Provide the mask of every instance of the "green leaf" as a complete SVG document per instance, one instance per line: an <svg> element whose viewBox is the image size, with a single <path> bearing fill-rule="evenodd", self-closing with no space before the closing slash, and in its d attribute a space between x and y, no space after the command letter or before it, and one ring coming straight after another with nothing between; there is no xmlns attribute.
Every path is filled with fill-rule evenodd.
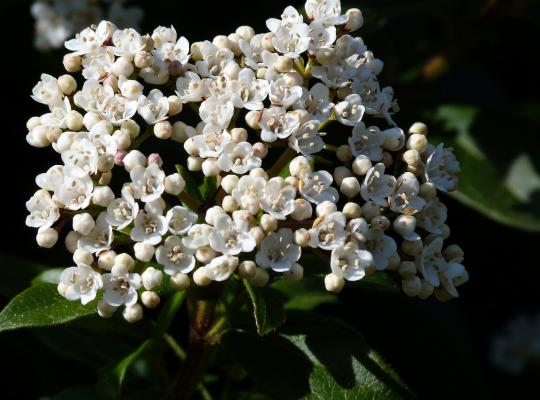
<svg viewBox="0 0 540 400"><path fill-rule="evenodd" d="M287 310L312 310L322 304L326 304L337 303L338 297L328 292L324 288L324 280L318 277L306 277L298 282L291 282L285 279L278 280L270 286L286 296L287 300L283 307Z"/></svg>
<svg viewBox="0 0 540 400"><path fill-rule="evenodd" d="M217 187L216 177L210 176L205 176L204 179L204 183L199 186L199 190L201 194L203 200L208 200L212 198L216 193Z"/></svg>
<svg viewBox="0 0 540 400"><path fill-rule="evenodd" d="M57 285L59 281L61 273L65 270L62 268L52 268L54 269L49 269L42 272L33 279L32 280L32 285L42 284L45 283Z"/></svg>
<svg viewBox="0 0 540 400"><path fill-rule="evenodd" d="M140 357L150 351L156 344L156 340L153 338L146 340L132 352L118 363L113 370L113 375L119 387L123 384L125 377L129 367Z"/></svg>
<svg viewBox="0 0 540 400"><path fill-rule="evenodd" d="M513 160L506 169L502 170L502 164L496 155L483 148L480 144L480 127L476 128L475 124L480 112L476 107L464 105L446 105L440 107L436 113L435 118L442 123L445 129L456 133L455 139L444 139L445 144L453 148L462 168L458 190L450 194L459 201L499 223L529 231L540 231L540 205L537 200L540 189L540 175L533 165L529 154L525 152L516 154Z"/></svg>
<svg viewBox="0 0 540 400"><path fill-rule="evenodd" d="M247 279L243 279L243 283L250 297L253 309L253 314L258 334L262 336L271 332L281 325L285 317L283 307L283 302L278 293L270 288L263 288L253 287Z"/></svg>
<svg viewBox="0 0 540 400"><path fill-rule="evenodd" d="M400 284L386 272L378 271L374 273L365 277L358 281L353 282L349 282L348 285L362 289L382 292L397 293L402 293L401 289Z"/></svg>
<svg viewBox="0 0 540 400"><path fill-rule="evenodd" d="M0 281L0 295L9 299L28 287L35 276L48 268L47 266L15 256L0 254L0 267L10 271Z"/></svg>
<svg viewBox="0 0 540 400"><path fill-rule="evenodd" d="M10 303L0 312L0 332L10 330L28 327L51 326L60 324L74 320L88 315L95 314L96 310L95 301L88 304L84 305L77 301L69 301L59 295L55 285L47 284L41 284L27 289L12 299Z"/></svg>
<svg viewBox="0 0 540 400"><path fill-rule="evenodd" d="M178 173L182 176L185 181L185 186L184 190L191 196L200 201L204 199L199 189L199 186L196 180L193 176L184 166L180 164L176 164L175 167Z"/></svg>
<svg viewBox="0 0 540 400"><path fill-rule="evenodd" d="M258 388L277 399L289 400L296 399L322 400L333 399L412 399L416 398L399 377L365 341L361 335L342 321L302 312L292 312L286 324L280 329L280 333L263 337L244 331L233 330L225 332L221 338L221 342L232 357L243 366Z"/></svg>

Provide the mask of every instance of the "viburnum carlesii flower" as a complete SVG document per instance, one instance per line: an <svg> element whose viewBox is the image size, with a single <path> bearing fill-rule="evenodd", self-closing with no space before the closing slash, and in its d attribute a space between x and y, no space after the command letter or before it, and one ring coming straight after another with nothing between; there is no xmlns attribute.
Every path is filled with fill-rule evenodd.
<svg viewBox="0 0 540 400"><path fill-rule="evenodd" d="M300 120L298 114L291 112L287 112L285 108L274 106L263 110L259 124L261 131L261 139L266 142L273 142L279 139L287 138L292 134L297 131L300 126Z"/></svg>
<svg viewBox="0 0 540 400"><path fill-rule="evenodd" d="M356 156L361 155L367 156L370 160L375 161L381 160L383 151L382 146L385 139L384 133L380 131L380 129L374 126L367 128L364 122L360 122L353 128L352 135L349 139L349 143L352 154Z"/></svg>
<svg viewBox="0 0 540 400"><path fill-rule="evenodd" d="M374 265L377 270L383 270L387 268L391 259L396 252L397 248L396 242L390 237L384 234L382 230L372 227L367 233L366 237L365 248L371 252L374 261Z"/></svg>
<svg viewBox="0 0 540 400"><path fill-rule="evenodd" d="M294 200L296 196L296 189L285 181L282 177L273 177L266 184L263 196L260 201L262 209L275 218L281 220L285 220L287 215L291 214L294 210Z"/></svg>
<svg viewBox="0 0 540 400"><path fill-rule="evenodd" d="M105 110L109 101L114 95L114 91L111 86L104 86L96 79L89 79L84 82L82 89L76 92L74 96L74 103L79 107L90 113L90 111L100 113Z"/></svg>
<svg viewBox="0 0 540 400"><path fill-rule="evenodd" d="M302 87L298 86L289 86L285 78L281 78L270 83L269 94L269 99L273 105L280 106L284 108L288 108L298 101L302 96L303 92Z"/></svg>
<svg viewBox="0 0 540 400"><path fill-rule="evenodd" d="M239 259L237 257L229 255L223 255L215 258L209 263L203 267L205 275L210 279L216 281L223 281L229 278L233 273L237 267L239 263Z"/></svg>
<svg viewBox="0 0 540 400"><path fill-rule="evenodd" d="M89 234L81 237L78 242L78 247L92 254L101 252L110 249L111 245L113 242L113 231L111 225L108 224L106 218L106 213L102 211L96 219L94 228L90 232Z"/></svg>
<svg viewBox="0 0 540 400"><path fill-rule="evenodd" d="M198 151L200 157L205 158L219 158L225 147L232 139L228 131L214 125L209 124L204 126L202 134L194 136L192 139L194 144Z"/></svg>
<svg viewBox="0 0 540 400"><path fill-rule="evenodd" d="M234 54L229 48L219 48L210 42L205 40L200 47L200 52L202 56L202 60L196 62L197 69L200 76L208 78L218 78L223 74L227 74L227 68L235 64L234 58Z"/></svg>
<svg viewBox="0 0 540 400"><path fill-rule="evenodd" d="M102 276L104 293L103 300L108 304L115 307L122 306L120 305L131 306L137 302L138 296L137 289L141 288L141 276L137 273L131 273L126 270L121 269L118 271L114 270L110 273L107 273Z"/></svg>
<svg viewBox="0 0 540 400"><path fill-rule="evenodd" d="M289 146L309 159L312 159L312 154L320 152L324 146L324 142L319 131L320 122L317 120L313 120L307 122L300 126L300 128L289 137Z"/></svg>
<svg viewBox="0 0 540 400"><path fill-rule="evenodd" d="M169 62L177 61L184 65L189 59L189 42L185 37L181 36L175 43L167 41L168 42L163 43L153 52L154 56L158 57Z"/></svg>
<svg viewBox="0 0 540 400"><path fill-rule="evenodd" d="M270 233L262 242L259 250L256 254L256 261L258 265L264 268L269 268L277 272L284 272L289 270L295 262L299 260L301 255L301 249L294 241L294 235L292 230L287 228L282 228L275 232Z"/></svg>
<svg viewBox="0 0 540 400"><path fill-rule="evenodd" d="M211 124L224 129L227 128L234 114L234 107L231 101L224 96L219 97L213 96L200 103L199 114L203 122L207 124Z"/></svg>
<svg viewBox="0 0 540 400"><path fill-rule="evenodd" d="M333 203L337 203L339 196L337 189L331 186L333 179L331 174L327 171L321 170L321 171L302 173L299 186L301 195L307 200L315 204L319 204L325 201L329 201Z"/></svg>
<svg viewBox="0 0 540 400"><path fill-rule="evenodd" d="M70 267L62 271L59 279L58 290L60 294L68 300L80 300L83 305L87 304L96 298L97 291L103 287L102 276L91 267L87 265L81 264L74 267Z"/></svg>
<svg viewBox="0 0 540 400"><path fill-rule="evenodd" d="M217 164L221 170L227 172L231 171L236 174L243 174L255 168L260 167L262 160L254 154L253 146L248 142L239 142L241 143L230 142L224 146L222 153L218 159Z"/></svg>
<svg viewBox="0 0 540 400"><path fill-rule="evenodd" d="M193 249L197 249L209 244L209 236L213 228L209 225L205 224L195 224L188 230L187 235L183 237L183 243L187 246Z"/></svg>
<svg viewBox="0 0 540 400"><path fill-rule="evenodd" d="M445 268L446 262L442 255L443 239L440 237L435 237L429 244L425 245L421 253L415 257L415 261L417 269L428 282L437 288L440 284L439 272Z"/></svg>
<svg viewBox="0 0 540 400"><path fill-rule="evenodd" d="M225 254L236 255L242 252L250 252L255 248L256 242L248 233L249 226L246 222L239 220L234 220L226 214L218 215L214 220L214 227L209 236L209 245L217 252Z"/></svg>
<svg viewBox="0 0 540 400"><path fill-rule="evenodd" d="M163 245L159 246L156 251L156 258L157 262L163 265L165 273L172 276L177 273L188 273L192 271L195 266L195 259L193 255L195 250L184 245L181 238L175 235L167 237L164 242Z"/></svg>
<svg viewBox="0 0 540 400"><path fill-rule="evenodd" d="M62 103L64 95L59 87L57 79L50 75L46 74L41 74L41 80L34 87L32 91L32 98L38 102L52 107L61 103Z"/></svg>
<svg viewBox="0 0 540 400"><path fill-rule="evenodd" d="M378 163L369 170L361 187L361 196L365 201L371 200L382 207L388 206L388 202L387 199L394 191L396 183L396 178L393 176L384 174L385 170L384 164Z"/></svg>
<svg viewBox="0 0 540 400"><path fill-rule="evenodd" d="M165 174L157 164L153 163L146 167L139 165L136 166L131 170L130 175L132 182L132 188L134 192L135 198L140 199L144 202L150 202L159 198L160 198L164 191L164 186Z"/></svg>
<svg viewBox="0 0 540 400"><path fill-rule="evenodd" d="M58 207L47 190L42 190L37 191L26 203L26 207L30 214L26 217L26 225L30 227L38 228L42 227L47 228L53 225L58 219L60 215Z"/></svg>
<svg viewBox="0 0 540 400"><path fill-rule="evenodd" d="M112 41L114 46L111 47L114 54L118 56L133 56L137 53L145 48L146 42L140 34L135 30L131 28L127 28L123 30L116 30L112 37Z"/></svg>
<svg viewBox="0 0 540 400"><path fill-rule="evenodd" d="M63 169L63 182L56 187L54 195L57 200L64 205L65 208L72 210L78 210L82 208L85 208L89 205L93 188L92 180L84 170L75 166L69 165Z"/></svg>
<svg viewBox="0 0 540 400"><path fill-rule="evenodd" d="M366 108L362 104L362 100L360 96L356 94L351 94L346 97L343 101L338 103L334 108L337 120L341 123L345 125L352 126L356 126L362 119ZM354 136L354 130L353 133Z"/></svg>
<svg viewBox="0 0 540 400"><path fill-rule="evenodd" d="M176 82L176 94L179 96L183 103L196 102L202 101L203 97L207 96L208 90L206 85L199 75L195 73L190 71L186 71L184 75L179 77Z"/></svg>
<svg viewBox="0 0 540 400"><path fill-rule="evenodd" d="M366 273L366 268L370 267L373 262L373 256L369 251L361 250L352 242L348 242L343 246L338 247L332 250L330 264L332 273L349 281L356 281L362 279Z"/></svg>
<svg viewBox="0 0 540 400"><path fill-rule="evenodd" d="M169 232L175 235L178 235L187 233L191 227L197 220L197 214L184 207L180 206L175 206L167 211L166 218L168 222L168 226Z"/></svg>
<svg viewBox="0 0 540 400"><path fill-rule="evenodd" d="M432 182L438 190L445 191L453 191L457 187L458 179L457 175L461 168L452 151L447 148L441 143L435 149L427 159L425 170L425 177L428 182Z"/></svg>
<svg viewBox="0 0 540 400"><path fill-rule="evenodd" d="M457 291L457 287L467 282L469 278L468 273L462 264L454 262L449 262L444 265L439 273L440 283L441 281L441 287L452 297L459 297L459 293Z"/></svg>
<svg viewBox="0 0 540 400"><path fill-rule="evenodd" d="M138 242L144 242L153 245L160 243L162 239L162 236L166 234L168 230L168 225L167 220L163 215L145 211L141 209L134 221L134 225L130 235L132 240Z"/></svg>
<svg viewBox="0 0 540 400"><path fill-rule="evenodd" d="M396 181L394 193L390 196L389 200L390 208L392 211L410 215L414 214L422 210L426 202L423 198L418 195L420 191L420 185L415 175L409 172L404 172Z"/></svg>
<svg viewBox="0 0 540 400"><path fill-rule="evenodd" d="M257 79L255 73L250 68L243 68L238 75L238 79L233 82L231 90L233 95L232 100L233 105L237 108L245 108L249 110L259 110L264 107L263 102L267 97L270 85L265 79Z"/></svg>
<svg viewBox="0 0 540 400"><path fill-rule="evenodd" d="M346 232L345 228L346 224L346 219L343 213L339 212L333 212L328 215L320 217L314 222L314 226L309 230L310 240L309 246L314 247L319 247L325 250L332 250L344 244L346 237Z"/></svg>
<svg viewBox="0 0 540 400"><path fill-rule="evenodd" d="M306 13L309 19L330 25L338 25L346 23L349 16L345 15L341 15L341 4L339 0L306 0L305 7Z"/></svg>
<svg viewBox="0 0 540 400"><path fill-rule="evenodd" d="M333 105L330 101L330 92L327 86L319 82L314 85L309 90L302 86L303 91L303 95L294 106L295 109L302 109L308 112L311 119L315 119L321 121L325 121L330 115Z"/></svg>
<svg viewBox="0 0 540 400"><path fill-rule="evenodd" d="M133 189L128 185L122 189L122 197L114 200L107 206L107 210L106 221L118 230L122 230L132 223L138 214L139 209L139 205L135 200L133 196Z"/></svg>
<svg viewBox="0 0 540 400"><path fill-rule="evenodd" d="M425 206L421 212L415 215L417 222L417 226L418 226L433 234L442 234L441 227L446 221L447 217L447 208L437 197L427 202Z"/></svg>
<svg viewBox="0 0 540 400"><path fill-rule="evenodd" d="M144 119L148 124L155 124L167 118L167 114L169 110L169 104L168 100L159 89L154 89L146 96L143 95L139 97L138 102L138 112Z"/></svg>

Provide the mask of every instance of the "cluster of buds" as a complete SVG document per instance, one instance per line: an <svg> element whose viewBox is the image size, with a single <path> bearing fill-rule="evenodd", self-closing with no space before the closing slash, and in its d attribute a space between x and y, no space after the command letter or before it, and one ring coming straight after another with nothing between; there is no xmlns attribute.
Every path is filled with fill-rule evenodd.
<svg viewBox="0 0 540 400"><path fill-rule="evenodd" d="M165 286L181 291L191 284L202 286L238 275L261 287L278 275L293 281L304 277L303 254L314 254L327 261L326 290L340 292L346 281L356 281L377 271L392 270L408 296L427 298L433 294L443 300L459 296L455 288L467 280L462 251L456 244L442 248L451 231L445 223L447 210L436 192L455 190L459 166L450 148L428 144L426 125L417 122L405 133L391 119L398 108L391 87L380 87L378 77L384 64L368 50L362 39L349 34L363 26L362 12L353 8L342 14L339 0L307 0L305 7L307 19L291 6L286 8L280 18L267 20L268 33L256 34L250 26L239 26L234 33L191 44L172 27L157 27L151 35L142 35L133 29L118 30L110 21L85 29L64 45L71 52L63 58L68 73L83 72L79 83L69 74L57 78L44 74L33 90L33 99L50 107L50 113L29 119L27 142L36 147L50 146L61 155L62 163L37 176L39 189L27 203L27 225L38 229L37 242L41 247L53 247L67 222L73 229L65 234L65 244L76 263L60 276L59 292L68 299L88 303L98 296L98 314L109 317L120 305L128 322L142 317L142 306L155 307L159 302L158 292ZM142 154L140 145L152 136L157 148L161 139L176 147L177 158L169 165L158 153ZM214 180L216 191L203 201L193 194L186 173L195 180Z"/></svg>

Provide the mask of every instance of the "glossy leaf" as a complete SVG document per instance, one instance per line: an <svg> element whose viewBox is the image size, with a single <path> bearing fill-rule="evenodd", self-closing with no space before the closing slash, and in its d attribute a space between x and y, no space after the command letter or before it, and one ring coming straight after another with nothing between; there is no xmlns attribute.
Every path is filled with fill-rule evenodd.
<svg viewBox="0 0 540 400"><path fill-rule="evenodd" d="M253 314L257 331L261 335L265 335L271 332L281 325L285 317L283 307L283 300L279 298L279 293L269 288L263 288L253 287L247 279L243 279L243 283L250 298L253 310Z"/></svg>

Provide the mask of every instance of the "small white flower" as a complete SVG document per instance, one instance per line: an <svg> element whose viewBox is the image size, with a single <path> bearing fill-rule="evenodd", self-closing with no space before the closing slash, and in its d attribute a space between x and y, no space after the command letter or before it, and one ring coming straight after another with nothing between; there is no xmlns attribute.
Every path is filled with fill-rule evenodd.
<svg viewBox="0 0 540 400"><path fill-rule="evenodd" d="M90 140L81 137L73 142L68 150L62 152L62 160L66 166L73 166L82 169L85 173L92 174L97 173L98 155L96 147Z"/></svg>
<svg viewBox="0 0 540 400"><path fill-rule="evenodd" d="M387 207L388 203L387 198L393 194L396 183L396 178L391 175L384 175L385 169L384 164L378 163L370 169L366 175L365 179L361 186L361 196L366 201L372 200L378 205L382 207Z"/></svg>
<svg viewBox="0 0 540 400"><path fill-rule="evenodd" d="M167 114L169 110L169 104L168 100L159 89L152 89L147 97L143 95L139 97L138 102L138 112L144 119L148 124L153 125L163 120L167 119Z"/></svg>
<svg viewBox="0 0 540 400"><path fill-rule="evenodd" d="M264 49L262 45L262 40L263 34L256 34L249 42L243 39L239 40L239 46L244 55L244 61L246 65L254 70L258 70L263 62L262 57L262 53Z"/></svg>
<svg viewBox="0 0 540 400"><path fill-rule="evenodd" d="M278 138L282 139L288 137L299 129L300 125L299 117L296 113L288 112L283 108L274 106L267 109L263 109L259 125L261 129L261 139L266 142L275 142Z"/></svg>
<svg viewBox="0 0 540 400"><path fill-rule="evenodd" d="M294 106L295 109L305 109L310 115L310 119L318 120L321 122L325 121L330 115L333 104L329 100L330 96L328 87L322 83L318 82L310 89L303 88L303 94L299 101Z"/></svg>
<svg viewBox="0 0 540 400"><path fill-rule="evenodd" d="M236 255L242 252L250 252L255 248L256 242L248 233L249 225L243 221L233 220L226 214L218 215L214 220L214 227L209 236L209 245L217 252L232 255Z"/></svg>
<svg viewBox="0 0 540 400"><path fill-rule="evenodd" d="M156 49L160 49L164 44L169 43L175 43L177 39L177 33L174 27L172 25L170 28L162 26L157 26L159 27L155 28L151 36L152 40L154 41L154 45Z"/></svg>
<svg viewBox="0 0 540 400"><path fill-rule="evenodd" d="M189 51L190 49L188 40L183 36L178 39L177 43L167 42L162 44L153 54L163 60L168 61L166 62L178 61L183 64L187 63L189 59Z"/></svg>
<svg viewBox="0 0 540 400"><path fill-rule="evenodd" d="M100 81L104 80L112 71L112 67L114 63L115 59L114 54L108 51L106 51L99 53L85 56L82 62L83 70L82 74L85 79L94 79Z"/></svg>
<svg viewBox="0 0 540 400"><path fill-rule="evenodd" d="M209 243L208 239L213 227L209 225L205 224L194 224L188 231L186 236L181 239L184 245L193 249L197 249L208 245Z"/></svg>
<svg viewBox="0 0 540 400"><path fill-rule="evenodd" d="M296 195L296 189L292 186L285 182L284 178L278 177L273 177L266 184L263 197L260 199L262 209L275 218L281 220L285 220L287 215L291 214L294 210L294 202Z"/></svg>
<svg viewBox="0 0 540 400"><path fill-rule="evenodd" d="M63 101L52 106L50 106L51 110L51 113L48 113L41 116L41 124L45 126L55 127L63 129L67 128L66 122L66 118L69 114L71 110L71 106L69 100L66 96Z"/></svg>
<svg viewBox="0 0 540 400"><path fill-rule="evenodd" d="M87 304L96 298L97 291L102 288L103 284L101 275L95 271L89 266L82 264L75 267L70 267L66 269L61 273L59 281L59 293L69 301L80 300L83 305Z"/></svg>
<svg viewBox="0 0 540 400"><path fill-rule="evenodd" d="M232 83L232 102L235 108L245 108L249 110L259 110L264 107L263 102L267 97L269 90L269 84L266 80L260 79L256 79L255 74L250 68L244 68L239 72L238 79Z"/></svg>
<svg viewBox="0 0 540 400"><path fill-rule="evenodd" d="M105 110L109 101L114 95L113 89L108 85L104 87L97 79L90 79L85 81L81 90L75 93L74 98L74 103L88 112L90 111L100 113Z"/></svg>
<svg viewBox="0 0 540 400"><path fill-rule="evenodd" d="M387 268L391 258L393 257L397 250L396 242L390 237L384 234L382 230L373 227L369 229L366 235L366 241L364 244L365 249L371 252L374 262L374 264L377 270L383 270Z"/></svg>
<svg viewBox="0 0 540 400"><path fill-rule="evenodd" d="M363 250L359 250L355 244L350 242L342 246L338 247L332 250L330 264L332 273L349 281L356 281L362 279L366 274L365 269L369 267L373 264L373 256L369 251Z"/></svg>
<svg viewBox="0 0 540 400"><path fill-rule="evenodd" d="M224 129L227 128L234 114L234 107L231 101L230 102L226 96L217 97L213 96L202 102L199 109L199 113L201 120L207 124L211 124Z"/></svg>
<svg viewBox="0 0 540 400"><path fill-rule="evenodd" d="M134 226L130 234L132 241L148 243L152 245L156 245L161 242L162 236L166 234L168 230L168 226L166 218L164 216L157 214L140 210L134 222Z"/></svg>
<svg viewBox="0 0 540 400"><path fill-rule="evenodd" d="M331 186L333 179L332 175L326 171L322 170L311 173L306 173L302 175L299 187L300 189L300 194L307 200L315 204L319 204L325 201L329 201L336 204L339 199L339 195L337 189Z"/></svg>
<svg viewBox="0 0 540 400"><path fill-rule="evenodd" d="M231 137L228 131L214 125L205 125L202 135L197 135L193 137L193 143L198 150L200 158L219 158L227 144L231 143Z"/></svg>
<svg viewBox="0 0 540 400"><path fill-rule="evenodd" d="M346 15L341 15L341 4L340 0L307 0L305 4L305 8L308 18L328 25L340 25L346 23L348 18Z"/></svg>
<svg viewBox="0 0 540 400"><path fill-rule="evenodd" d="M128 226L136 217L138 215L139 207L138 203L134 199L131 187L128 185L122 189L122 197L114 200L107 206L107 212L106 221L118 230L122 230Z"/></svg>
<svg viewBox="0 0 540 400"><path fill-rule="evenodd" d="M89 205L93 189L92 181L85 171L75 166L69 166L64 167L63 181L55 190L54 194L57 200L63 204L67 209L74 210L85 208Z"/></svg>
<svg viewBox="0 0 540 400"><path fill-rule="evenodd" d="M274 18L267 19L266 24L268 28L271 32L275 33L281 28L291 28L299 24L303 24L303 17L295 8L291 6L287 6L281 15L281 20Z"/></svg>
<svg viewBox="0 0 540 400"><path fill-rule="evenodd" d="M429 283L438 288L440 284L439 272L445 268L446 262L442 255L443 238L437 237L427 245L425 245L421 253L415 257L416 268Z"/></svg>
<svg viewBox="0 0 540 400"><path fill-rule="evenodd" d="M456 189L458 182L458 173L461 169L459 163L456 159L451 149L445 148L442 143L437 146L435 150L428 158L426 164L425 177L428 182L432 182L438 190L445 191L452 191Z"/></svg>
<svg viewBox="0 0 540 400"><path fill-rule="evenodd" d="M133 273L125 272L123 273L107 273L103 275L103 284L104 294L103 298L104 302L112 306L117 307L123 305L127 307L131 306L137 303L138 295L137 291L141 286L141 276L137 273Z"/></svg>
<svg viewBox="0 0 540 400"><path fill-rule="evenodd" d="M456 287L461 285L467 282L469 278L468 272L467 272L462 264L450 262L444 265L439 273L439 277L441 282L441 286L453 297L459 297Z"/></svg>
<svg viewBox="0 0 540 400"><path fill-rule="evenodd" d="M272 104L276 106L280 106L286 109L290 107L299 100L302 96L303 92L301 86L295 86L289 87L285 79L281 78L274 81L270 84L269 93L269 98Z"/></svg>
<svg viewBox="0 0 540 400"><path fill-rule="evenodd" d="M75 38L65 42L65 47L69 50L73 51L72 55L80 55L93 54L101 51L104 44L111 39L111 37L116 28L111 22L105 21L101 21L95 30L90 28L86 28L77 34Z"/></svg>
<svg viewBox="0 0 540 400"><path fill-rule="evenodd" d="M415 215L417 222L418 226L433 234L441 234L442 232L440 227L446 222L447 216L447 208L437 197L427 203L421 212Z"/></svg>
<svg viewBox="0 0 540 400"><path fill-rule="evenodd" d="M264 268L269 268L277 272L283 272L287 271L300 259L301 253L301 248L294 241L294 234L292 230L287 228L282 228L275 232L270 233L261 243L260 249L256 254L256 261L258 265Z"/></svg>
<svg viewBox="0 0 540 400"><path fill-rule="evenodd" d="M196 62L196 67L201 77L217 78L224 73L230 64L235 63L234 58L234 54L229 48L219 48L208 41L204 41L200 48L201 53L204 59Z"/></svg>
<svg viewBox="0 0 540 400"><path fill-rule="evenodd" d="M352 94L347 96L344 100L336 105L334 109L336 116L337 120L341 123L345 125L352 126L356 127L363 117L366 108L362 104L362 100L360 96L356 94ZM354 136L354 130L353 133Z"/></svg>
<svg viewBox="0 0 540 400"><path fill-rule="evenodd" d="M224 255L219 257L214 258L211 262L204 267L205 274L212 280L217 281L222 281L226 280L233 274L239 263L239 258L229 255Z"/></svg>
<svg viewBox="0 0 540 400"><path fill-rule="evenodd" d="M135 166L130 172L130 176L133 183L133 189L135 194L135 198L139 198L144 202L150 202L159 198L164 193L164 186L165 174L156 163L152 163L146 168L140 165Z"/></svg>
<svg viewBox="0 0 540 400"><path fill-rule="evenodd" d="M201 102L204 97L208 96L208 91L207 87L204 82L196 73L190 71L186 71L184 76L177 79L176 84L176 94L179 96L183 103L194 102Z"/></svg>
<svg viewBox="0 0 540 400"><path fill-rule="evenodd" d="M308 25L304 23L294 25L290 28L282 27L277 30L273 39L272 42L276 51L283 54L291 59L295 59L308 49L311 39Z"/></svg>
<svg viewBox="0 0 540 400"><path fill-rule="evenodd" d="M30 227L38 228L42 227L47 228L52 226L59 218L60 214L57 206L51 197L50 193L46 190L41 189L35 192L35 193L26 203L26 207L30 214L26 217L26 225Z"/></svg>
<svg viewBox="0 0 540 400"><path fill-rule="evenodd" d="M192 226L197 220L197 214L184 207L180 206L174 206L168 211L166 215L166 219L168 222L168 226L169 232L175 235L186 234Z"/></svg>
<svg viewBox="0 0 540 400"><path fill-rule="evenodd" d="M131 100L138 100L143 93L143 88L144 88L142 84L136 80L129 80L124 76L120 76L118 82L118 87L121 93L126 99ZM138 103L135 103L135 112L137 111Z"/></svg>
<svg viewBox="0 0 540 400"><path fill-rule="evenodd" d="M47 74L41 74L41 80L36 84L32 90L32 98L36 101L43 104L50 106L61 105L64 96L58 84L57 79Z"/></svg>
<svg viewBox="0 0 540 400"><path fill-rule="evenodd" d="M240 205L244 196L251 196L259 201L265 193L266 181L263 177L253 177L249 175L243 175L239 180L235 188L232 190L231 194L234 198Z"/></svg>
<svg viewBox="0 0 540 400"><path fill-rule="evenodd" d="M318 50L322 48L328 48L332 46L336 39L336 30L335 26L328 26L318 21L313 21L309 26L308 30L310 38L309 49L310 51L314 51Z"/></svg>
<svg viewBox="0 0 540 400"><path fill-rule="evenodd" d="M64 165L54 165L45 173L37 174L36 180L36 184L41 188L46 190L55 192L62 184L64 180Z"/></svg>
<svg viewBox="0 0 540 400"><path fill-rule="evenodd" d="M106 222L106 212L101 212L96 220L94 229L87 235L80 238L78 242L78 248L82 249L92 254L101 252L110 249L113 239L112 227Z"/></svg>
<svg viewBox="0 0 540 400"><path fill-rule="evenodd" d="M138 32L131 28L129 28L122 30L118 30L114 33L112 37L112 41L115 47L110 47L116 56L121 56L132 57L137 53L145 48L145 42L141 36Z"/></svg>
<svg viewBox="0 0 540 400"><path fill-rule="evenodd" d="M156 259L159 264L163 265L165 273L172 276L178 273L188 273L192 271L195 266L195 259L193 255L195 250L184 245L181 238L177 236L170 236L165 239L164 244L158 247L156 251Z"/></svg>
<svg viewBox="0 0 540 400"><path fill-rule="evenodd" d="M390 209L395 212L402 213L408 215L412 215L423 209L425 205L425 200L418 195L420 190L420 185L415 175L409 172L405 172L397 179L394 192L389 199Z"/></svg>
<svg viewBox="0 0 540 400"><path fill-rule="evenodd" d="M289 146L293 149L307 158L312 160L312 154L320 152L324 147L324 141L318 131L320 124L319 120L313 120L307 122L300 126L300 128L289 137Z"/></svg>
<svg viewBox="0 0 540 400"><path fill-rule="evenodd" d="M253 146L248 142L241 142L239 143L231 142L226 144L221 155L218 159L217 163L220 169L226 172L231 171L236 174L244 174L252 169L260 167L262 162L261 158L254 155Z"/></svg>
<svg viewBox="0 0 540 400"><path fill-rule="evenodd" d="M353 128L352 135L349 139L349 143L353 156L364 155L374 161L379 161L382 157L383 150L382 148L385 138L384 133L380 131L380 129L374 126L367 128L363 122L360 122Z"/></svg>
<svg viewBox="0 0 540 400"><path fill-rule="evenodd" d="M314 227L309 230L310 238L310 246L314 248L320 247L321 249L328 250L332 250L344 244L346 237L346 218L344 214L340 212L334 212L330 214L319 218L314 225Z"/></svg>

